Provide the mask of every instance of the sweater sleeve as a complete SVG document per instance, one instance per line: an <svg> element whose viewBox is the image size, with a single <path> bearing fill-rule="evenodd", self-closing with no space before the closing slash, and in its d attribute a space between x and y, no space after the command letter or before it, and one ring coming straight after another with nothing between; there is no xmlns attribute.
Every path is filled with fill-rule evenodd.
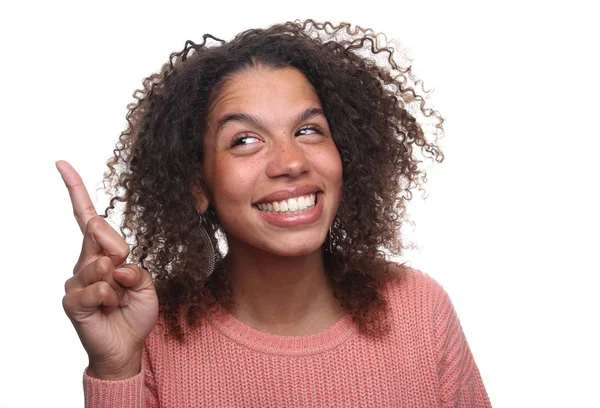
<svg viewBox="0 0 600 408"><path fill-rule="evenodd" d="M441 403L443 408L465 408L470 407L484 408L492 407L478 369L475 363L455 310L446 292L437 284L438 289L434 313L434 328L437 356L438 378L439 378Z"/></svg>
<svg viewBox="0 0 600 408"><path fill-rule="evenodd" d="M111 408L115 407L124 408L156 408L159 406L156 394L154 375L146 347L144 348L141 372L137 375L129 379L118 381L110 381L102 380L88 376L86 368L83 380L85 408Z"/></svg>

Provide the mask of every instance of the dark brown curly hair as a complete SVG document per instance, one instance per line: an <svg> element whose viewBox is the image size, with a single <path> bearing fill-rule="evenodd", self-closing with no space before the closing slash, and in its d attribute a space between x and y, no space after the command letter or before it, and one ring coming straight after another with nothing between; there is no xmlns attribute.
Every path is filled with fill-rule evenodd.
<svg viewBox="0 0 600 408"><path fill-rule="evenodd" d="M205 33L201 44L188 41L182 51L172 54L160 72L145 79L141 90L134 92L135 102L128 106L128 128L121 134L105 177L105 186L112 198L104 216L116 209L123 211L121 231L132 247L131 260L147 269L155 280L162 315L171 335L183 341L185 324L196 328L211 305L217 302L226 304L232 301L231 283L218 248L218 237L223 232L212 206L203 216L197 212L192 190L203 186L203 139L211 102L225 81L237 72L259 65L275 68L292 67L303 73L314 88L321 102L342 161L343 171L342 196L330 236L323 246L324 264L336 297L345 311L350 313L362 333L378 337L387 330L385 315L387 305L381 290L399 269L390 267L389 255L400 255L404 248L400 228L407 218L405 205L415 187L421 189L426 179L419 156L442 162L443 154L435 143L442 134L442 118L437 111L427 108L422 84L412 73L409 65L400 61L398 47L373 31L345 23L335 25L306 20L244 31L228 43ZM434 139L427 141L426 133Z"/></svg>

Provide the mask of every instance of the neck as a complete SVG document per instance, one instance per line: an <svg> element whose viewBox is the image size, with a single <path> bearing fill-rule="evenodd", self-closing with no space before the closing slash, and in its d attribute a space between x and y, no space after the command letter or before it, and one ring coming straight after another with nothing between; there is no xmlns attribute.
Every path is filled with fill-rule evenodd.
<svg viewBox="0 0 600 408"><path fill-rule="evenodd" d="M259 251L255 248L248 249L236 247L231 249L226 259L226 266L231 278L234 304L227 308L228 312L242 322L255 329L269 334L288 335L305 335L314 334L325 330L337 322L345 314L334 295L325 272L323 257L320 250L307 255L296 257L283 257Z"/></svg>

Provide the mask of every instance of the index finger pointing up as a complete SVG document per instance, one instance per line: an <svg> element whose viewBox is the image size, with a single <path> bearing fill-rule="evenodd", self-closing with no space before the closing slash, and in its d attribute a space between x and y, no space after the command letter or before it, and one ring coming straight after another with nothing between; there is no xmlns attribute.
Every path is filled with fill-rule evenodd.
<svg viewBox="0 0 600 408"><path fill-rule="evenodd" d="M56 166L68 190L72 204L74 215L83 234L85 232L88 221L93 217L97 216L94 206L80 176L68 162L62 160L56 161Z"/></svg>

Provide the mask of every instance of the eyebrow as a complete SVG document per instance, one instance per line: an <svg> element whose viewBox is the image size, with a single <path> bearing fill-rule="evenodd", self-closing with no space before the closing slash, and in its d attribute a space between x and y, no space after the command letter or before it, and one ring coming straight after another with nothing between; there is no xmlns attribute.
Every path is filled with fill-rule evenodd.
<svg viewBox="0 0 600 408"><path fill-rule="evenodd" d="M265 128L261 120L255 116L243 113L231 113L220 118L217 122L216 130L215 134L218 136L224 127L229 123L236 122L253 126L259 128ZM316 116L325 116L323 109L317 108L309 108L300 113L296 119L296 124L310 119Z"/></svg>

